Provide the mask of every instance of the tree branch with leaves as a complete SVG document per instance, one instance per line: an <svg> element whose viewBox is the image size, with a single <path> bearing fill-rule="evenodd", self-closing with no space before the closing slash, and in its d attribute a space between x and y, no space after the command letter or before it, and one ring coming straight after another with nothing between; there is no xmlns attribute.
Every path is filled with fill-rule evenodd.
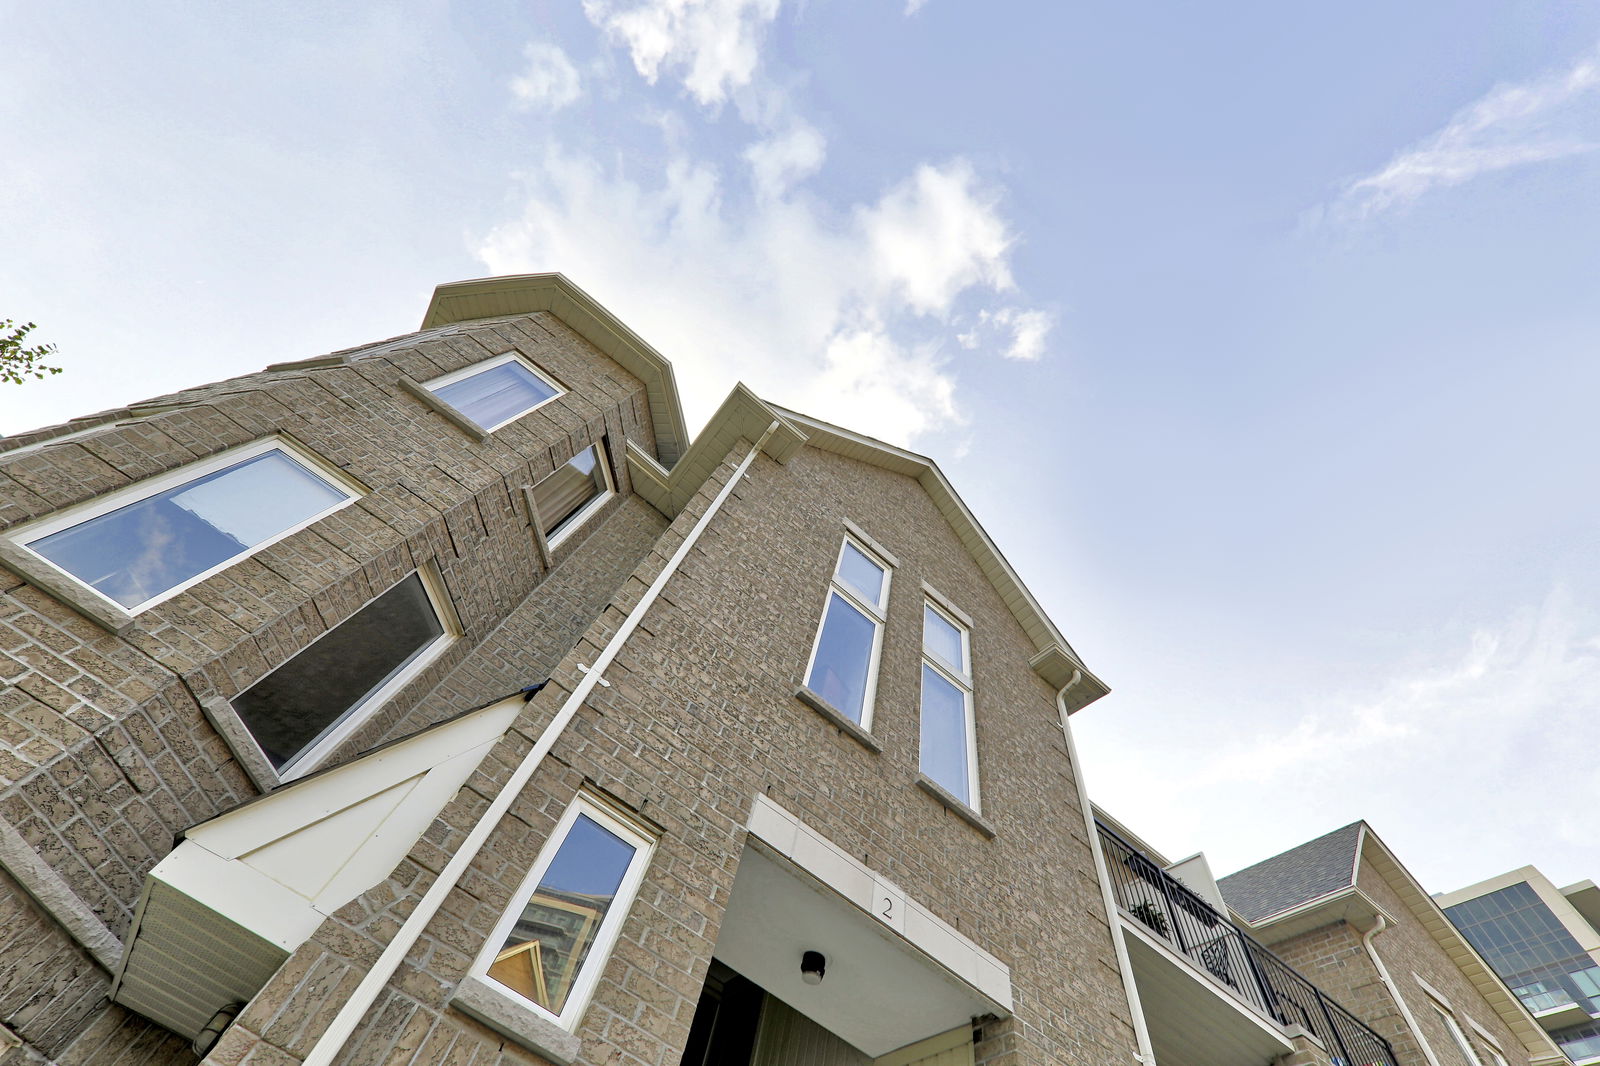
<svg viewBox="0 0 1600 1066"><path fill-rule="evenodd" d="M56 352L56 345L52 343L25 346L27 335L37 327L31 322L18 326L8 319L2 319L0 323L0 382L22 384L30 376L38 379L61 372L61 368L45 364L45 360L51 358Z"/></svg>

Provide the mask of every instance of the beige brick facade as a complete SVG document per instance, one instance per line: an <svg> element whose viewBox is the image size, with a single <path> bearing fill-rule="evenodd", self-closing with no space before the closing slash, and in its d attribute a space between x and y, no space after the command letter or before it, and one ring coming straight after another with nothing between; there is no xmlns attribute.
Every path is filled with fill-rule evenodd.
<svg viewBox="0 0 1600 1066"><path fill-rule="evenodd" d="M674 438L670 373L566 284L534 279L552 309L510 312L504 286L455 296L478 314L428 331L203 387L9 441L0 455L0 532L240 445L280 433L366 489L354 502L111 628L45 581L0 570L0 854L0 1036L0 1062L117 1066L196 1062L187 1042L109 1000L140 948L139 902L183 834L258 797L262 772L212 723L234 698L421 566L436 570L462 635L342 740L323 766L341 774L377 749L547 680L401 859L289 951L205 1059L228 1066L329 1061L353 1065L546 1063L571 1041L578 1063L612 1066L673 1066L683 1057L742 863L760 842L748 830L758 796L923 909L923 933L866 924L925 969L996 1006L956 1020L974 1064L1133 1064L1142 1026L1131 1012L1118 914L1109 913L1057 699L1057 686L1082 682L1080 704L1105 692L1064 644L926 461L843 434L806 436L784 415L739 392L688 457ZM467 975L570 804L584 792L647 829L655 846L580 1023L554 1040L512 1038L462 1007ZM845 531L861 533L893 563L869 736L797 697ZM969 623L980 814L919 781L924 598L935 594ZM480 435L416 391L416 384L513 350L562 384L562 395L494 432ZM1349 927L1330 926L1283 946L1291 961L1402 1049L1408 1036ZM597 443L607 455L617 495L547 554L524 491ZM1472 987L1399 928L1379 940L1397 974L1416 971L1497 1035ZM391 943L401 959L343 1037L335 1020ZM1281 1049L1293 1065L1330 1062L1328 1050L1286 1031ZM931 937L987 961L964 975L933 953ZM498 802L510 802L478 851L474 828ZM437 882L440 907L424 922L407 922ZM531 752L542 752L521 788L507 787ZM473 856L458 880L445 877L456 855Z"/></svg>

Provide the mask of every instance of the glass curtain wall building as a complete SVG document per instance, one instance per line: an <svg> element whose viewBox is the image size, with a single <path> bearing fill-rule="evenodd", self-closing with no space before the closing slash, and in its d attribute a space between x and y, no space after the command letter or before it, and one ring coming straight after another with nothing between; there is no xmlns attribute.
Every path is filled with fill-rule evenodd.
<svg viewBox="0 0 1600 1066"><path fill-rule="evenodd" d="M1576 1064L1600 1063L1600 936L1594 919L1600 918L1600 890L1588 880L1561 890L1531 866L1437 898L1447 916Z"/></svg>

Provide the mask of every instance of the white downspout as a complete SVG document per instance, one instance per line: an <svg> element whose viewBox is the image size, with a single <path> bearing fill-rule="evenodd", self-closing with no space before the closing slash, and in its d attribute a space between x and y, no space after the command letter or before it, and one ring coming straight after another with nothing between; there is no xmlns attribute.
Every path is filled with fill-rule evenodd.
<svg viewBox="0 0 1600 1066"><path fill-rule="evenodd" d="M1380 979L1388 990L1417 1041L1430 1066L1441 1066L1422 1031L1383 962L1376 951L1371 939L1388 927L1383 914L1378 914L1374 926L1361 937L1362 943L1378 973Z"/></svg>
<svg viewBox="0 0 1600 1066"><path fill-rule="evenodd" d="M1069 725L1069 714L1065 705L1066 694L1082 680L1082 671L1075 668L1072 677L1057 693L1056 700L1060 722L1077 787L1079 800L1094 861L1118 966L1125 990L1137 1044L1137 1060L1148 1066L1157 1066L1141 1002L1123 937L1117 904L1114 897L1084 776Z"/></svg>
<svg viewBox="0 0 1600 1066"><path fill-rule="evenodd" d="M303 1066L329 1066L481 849L491 833L617 655L717 512L780 423L775 420L751 449L622 624L484 812L473 828L303 1061Z"/></svg>

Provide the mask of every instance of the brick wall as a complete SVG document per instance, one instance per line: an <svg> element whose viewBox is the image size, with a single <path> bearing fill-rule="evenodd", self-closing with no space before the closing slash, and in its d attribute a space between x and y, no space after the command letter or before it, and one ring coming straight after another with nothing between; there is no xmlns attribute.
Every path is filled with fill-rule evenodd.
<svg viewBox="0 0 1600 1066"><path fill-rule="evenodd" d="M140 614L132 631L118 637L8 571L0 576L0 813L115 935L126 934L143 875L172 848L174 835L255 794L255 789L198 707L208 697L231 698L424 562L436 563L467 636L384 707L335 755L335 761L460 708L461 688L427 698L485 640L510 638L500 624L537 587L546 588L549 616L519 637L539 643L529 668L554 661L575 640L576 614L596 607L664 523L635 499L621 502L592 535L607 538L594 566L578 561L579 543L564 545L549 576L536 551L520 491L604 436L619 461L627 438L655 452L645 386L547 312L449 327L351 351L348 363L316 362L220 382L80 421L106 429L29 451L0 452L0 529L37 518L271 433L284 433L371 489L355 503ZM67 1055L107 1011L108 974L82 958L50 920L8 882L0 881L0 906L56 930L49 958L26 970L4 965L10 998L0 994L0 1018L46 1057ZM514 348L556 377L569 391L480 443L397 386L402 374L421 381ZM166 1061L172 1046L129 1035L126 1062ZM6 440L8 445L38 442L79 427L69 425ZM121 1055L111 1034L96 1055ZM61 1004L51 1012L32 1006L41 995ZM627 470L617 462L619 489L628 490ZM512 688L538 679L518 674Z"/></svg>
<svg viewBox="0 0 1600 1066"><path fill-rule="evenodd" d="M607 672L612 687L594 690L355 1034L340 1061L348 1064L432 1062L446 1049L457 1062L540 1061L447 1006L447 998L479 951L563 810L587 782L661 827L660 841L580 1029L583 1063L666 1065L680 1056L744 841L743 825L755 793L764 792L886 876L1012 968L1017 1016L985 1026L985 1062L1123 1062L1132 1055L1132 1032L1051 691L1026 665L1032 649L1019 626L915 480L807 447L784 466L760 457ZM596 654L730 472L734 455L654 545L509 734L391 879L329 921L260 994L211 1058L218 1063L298 1060L326 1024L327 1010L378 952L493 796ZM890 597L874 726L882 753L870 751L795 699L846 519L856 522L900 558ZM983 811L999 832L991 841L916 787L923 580L971 614ZM486 663L474 663L468 680L447 679L439 691L484 691ZM513 659L519 679L537 659L507 640L493 654ZM518 631L540 607L531 600L502 629Z"/></svg>
<svg viewBox="0 0 1600 1066"><path fill-rule="evenodd" d="M1527 1063L1529 1055L1493 1009L1414 915L1392 885L1367 860L1362 863L1358 886L1396 921L1371 940L1440 1066L1469 1066L1414 976L1418 975L1446 996L1465 1035L1473 1044L1484 1066L1492 1061L1467 1019L1490 1031L1511 1066ZM1272 949L1334 999L1391 1042L1400 1066L1429 1066L1429 1060L1368 955L1357 929L1342 920L1272 945Z"/></svg>

